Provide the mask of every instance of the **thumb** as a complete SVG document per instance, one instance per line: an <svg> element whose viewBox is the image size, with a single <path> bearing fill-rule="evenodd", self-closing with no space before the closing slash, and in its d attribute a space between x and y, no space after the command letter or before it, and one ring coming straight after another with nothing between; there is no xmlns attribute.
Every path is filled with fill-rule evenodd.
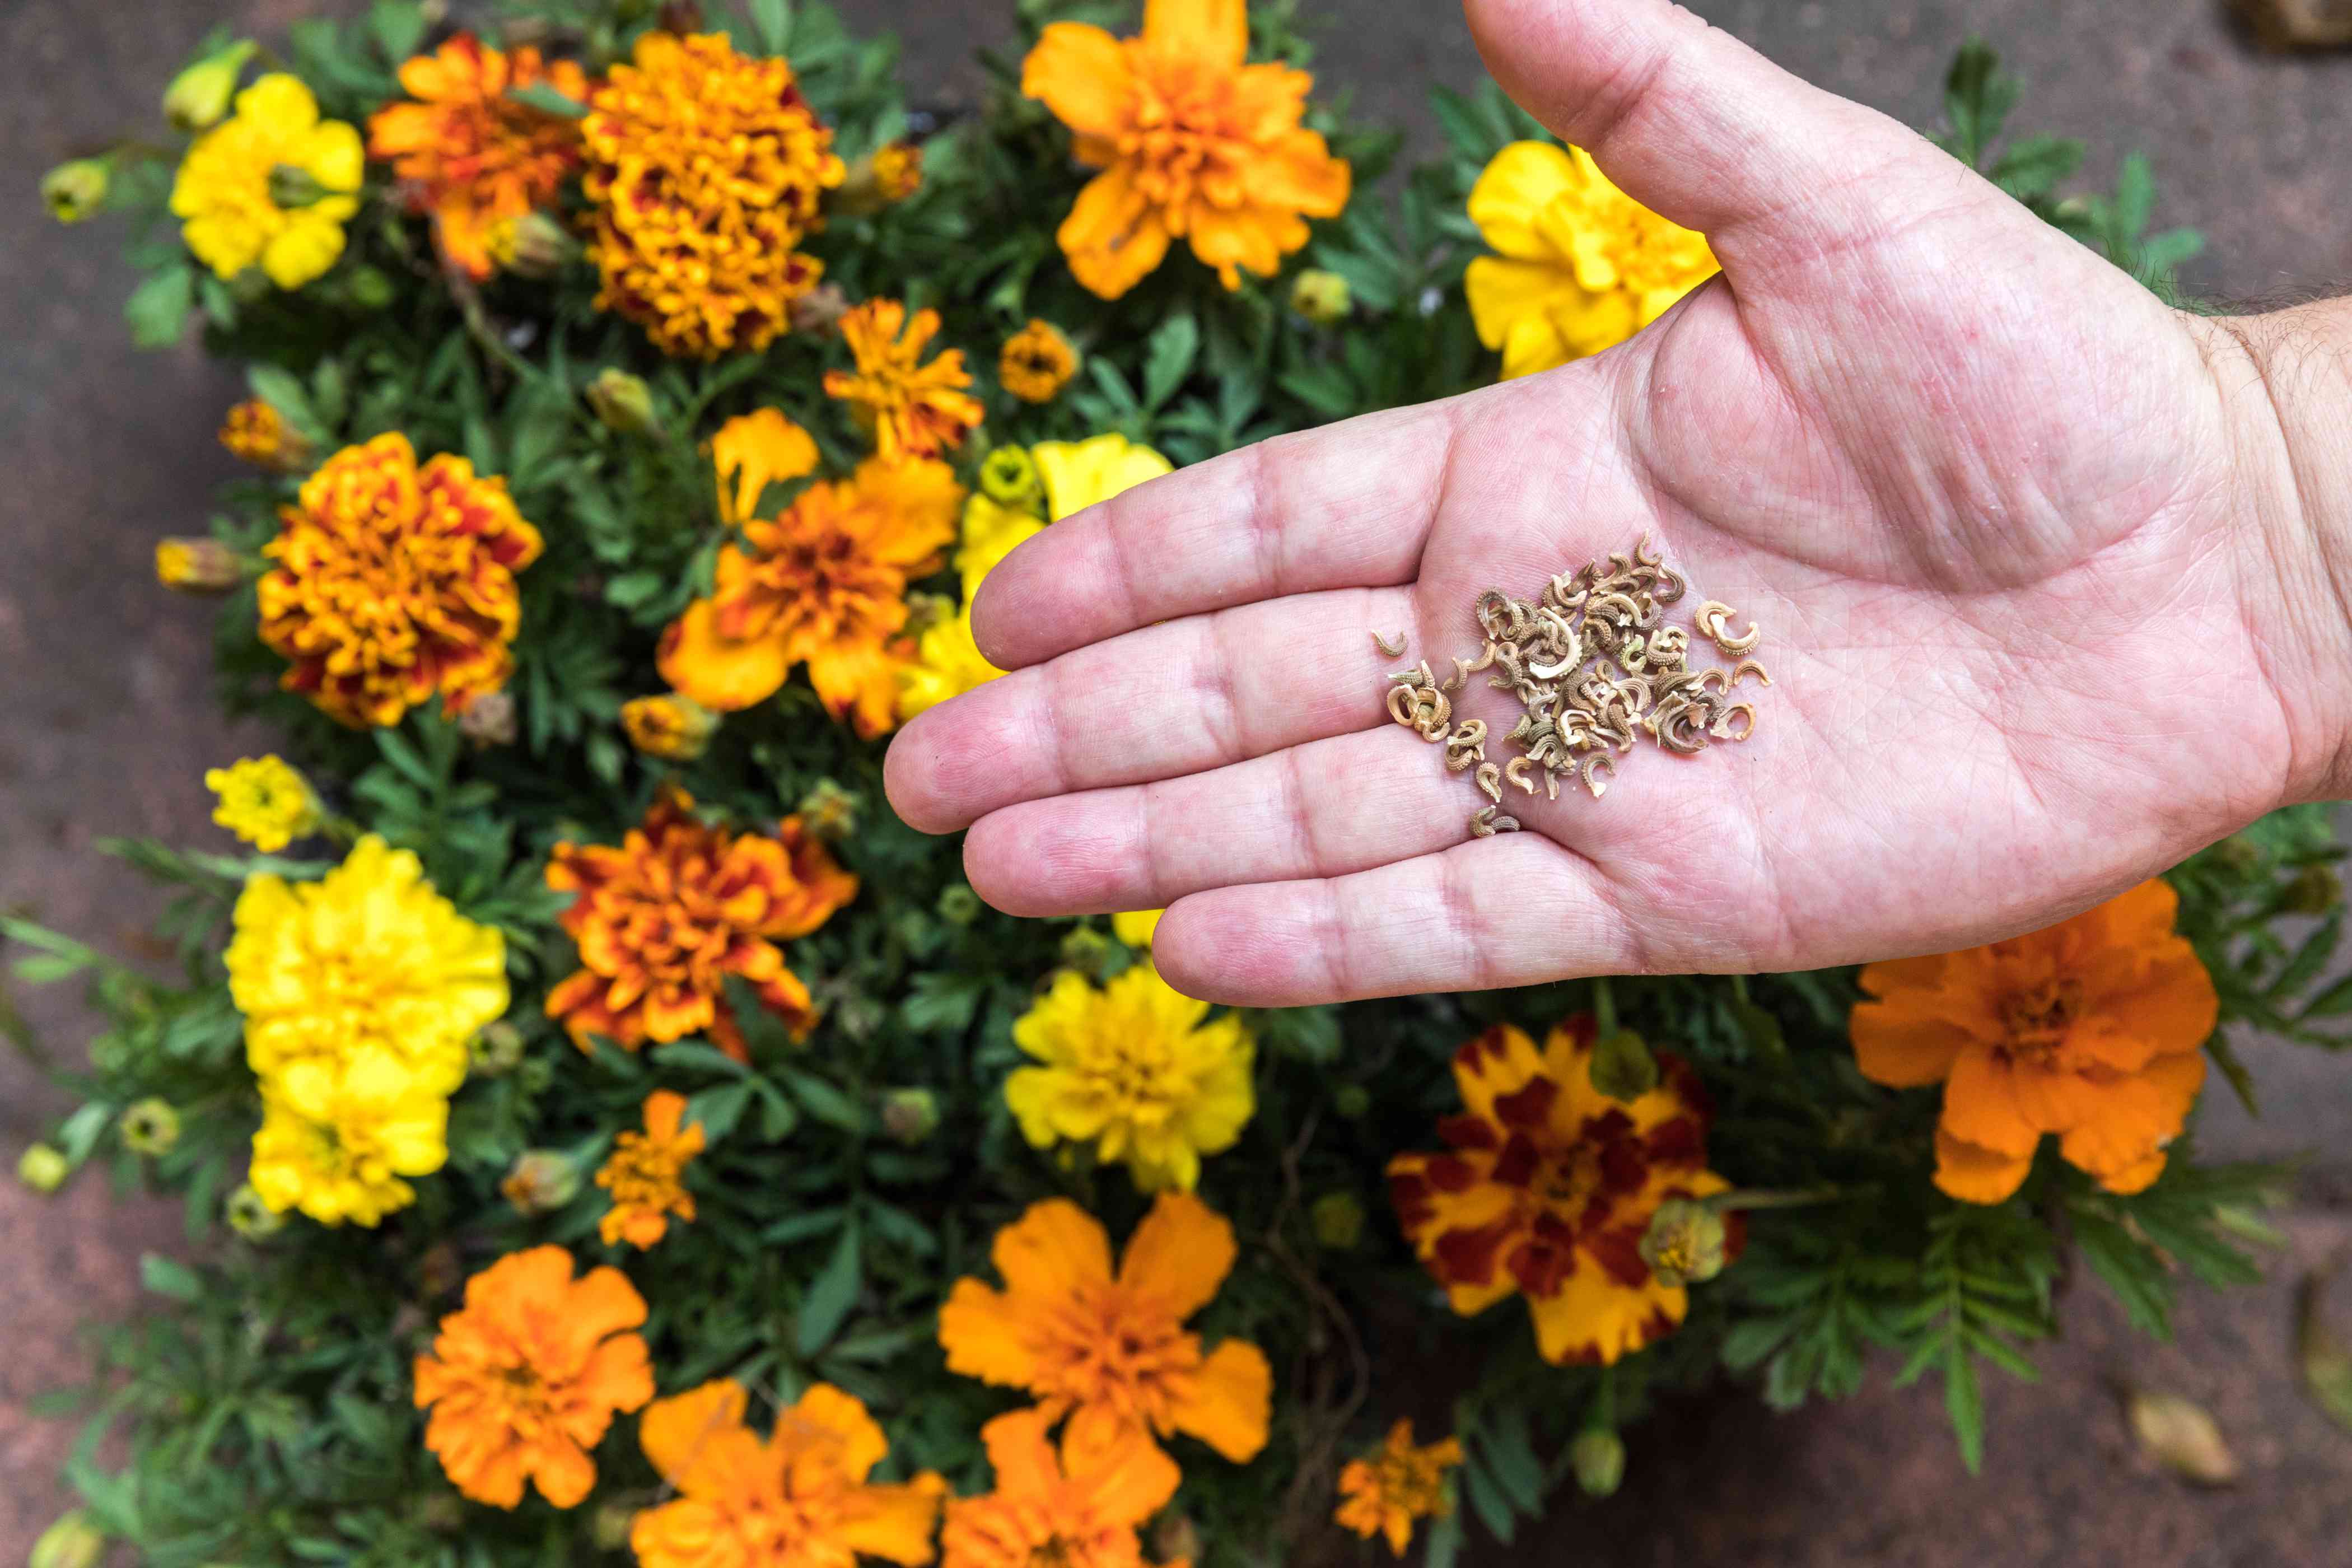
<svg viewBox="0 0 2352 1568"><path fill-rule="evenodd" d="M1726 33L1668 0L1465 0L1473 36L1490 71L1515 100L1570 143L1583 147L1628 195L1675 222L1705 234L1736 286L1771 285L1773 274L1882 237L1926 197L1942 206L1969 184L1962 167L1898 121L1800 80Z"/></svg>

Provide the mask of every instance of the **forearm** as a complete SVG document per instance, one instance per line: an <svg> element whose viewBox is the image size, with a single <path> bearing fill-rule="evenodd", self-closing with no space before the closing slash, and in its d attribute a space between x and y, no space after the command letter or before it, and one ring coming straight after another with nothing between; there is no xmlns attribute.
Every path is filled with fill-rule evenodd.
<svg viewBox="0 0 2352 1568"><path fill-rule="evenodd" d="M2258 640L2295 732L2295 753L2285 800L2352 798L2352 297L2267 314L2198 322L2222 399L2233 449L2229 525L2245 546L2235 552L2250 635Z"/></svg>

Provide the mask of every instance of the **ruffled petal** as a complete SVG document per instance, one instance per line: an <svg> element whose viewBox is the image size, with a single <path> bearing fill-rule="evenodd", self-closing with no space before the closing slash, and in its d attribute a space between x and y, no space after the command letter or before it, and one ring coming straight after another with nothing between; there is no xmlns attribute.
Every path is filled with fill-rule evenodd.
<svg viewBox="0 0 2352 1568"><path fill-rule="evenodd" d="M1055 116L1079 134L1114 138L1125 125L1135 91L1131 68L1120 42L1100 27L1080 23L1058 22L1046 26L1023 65L1022 93L1043 102Z"/></svg>
<svg viewBox="0 0 2352 1568"><path fill-rule="evenodd" d="M713 601L698 598L664 632L656 655L657 668L675 690L717 711L735 711L749 708L773 695L783 685L791 665L782 641L774 636L732 640L719 635Z"/></svg>
<svg viewBox="0 0 2352 1568"><path fill-rule="evenodd" d="M687 1489L698 1466L704 1464L719 1434L741 1431L749 1397L743 1387L731 1379L719 1378L684 1394L655 1402L646 1409L639 1422L638 1436L642 1449L657 1472L670 1484Z"/></svg>
<svg viewBox="0 0 2352 1568"><path fill-rule="evenodd" d="M2000 1203L2014 1194L2030 1172L2032 1161L2031 1151L2022 1155L2007 1154L1958 1140L1939 1127L1936 1136L1937 1164L1933 1182L1939 1190L1960 1201L1986 1205Z"/></svg>

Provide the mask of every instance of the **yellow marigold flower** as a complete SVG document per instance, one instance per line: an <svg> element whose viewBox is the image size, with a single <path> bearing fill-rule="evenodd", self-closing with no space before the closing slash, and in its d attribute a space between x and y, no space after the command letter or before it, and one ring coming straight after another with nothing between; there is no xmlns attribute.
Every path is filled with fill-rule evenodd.
<svg viewBox="0 0 2352 1568"><path fill-rule="evenodd" d="M1045 525L1030 512L1009 506L981 493L969 498L962 511L959 547L952 562L960 577L967 607L986 576L1021 543L1043 531Z"/></svg>
<svg viewBox="0 0 2352 1568"><path fill-rule="evenodd" d="M648 1315L644 1299L619 1270L600 1267L575 1279L573 1259L562 1247L544 1246L505 1257L467 1281L464 1310L442 1319L431 1352L415 1361L414 1403L429 1413L425 1440L461 1494L509 1510L520 1503L528 1481L555 1508L572 1508L589 1497L597 1478L591 1454L617 1414L642 1409L655 1393L646 1343L637 1331Z"/></svg>
<svg viewBox="0 0 2352 1568"><path fill-rule="evenodd" d="M701 756L719 722L718 715L689 698L674 693L634 699L624 704L621 715L623 726L634 748L646 754L672 761L690 761Z"/></svg>
<svg viewBox="0 0 2352 1568"><path fill-rule="evenodd" d="M1392 1198L1405 1235L1460 1315L1474 1315L1517 1291L1528 1300L1540 1353L1549 1361L1611 1363L1671 1332L1688 1310L1686 1291L1655 1278L1639 1250L1653 1214L1669 1198L1710 1196L1729 1185L1706 1167L1706 1102L1692 1071L1671 1053L1659 1053L1660 1083L1628 1104L1614 1100L1592 1087L1594 1028L1591 1016L1577 1016L1554 1027L1541 1051L1518 1029L1498 1025L1461 1048L1453 1066L1465 1111L1439 1123L1448 1152L1400 1154L1389 1166Z"/></svg>
<svg viewBox="0 0 2352 1568"><path fill-rule="evenodd" d="M1245 64L1248 36L1245 0L1150 0L1141 37L1120 40L1094 26L1065 22L1048 24L1024 64L1022 87L1072 130L1076 161L1103 171L1083 190L1056 236L1077 281L1098 296L1118 299L1160 265L1174 237L1187 238L1197 259L1214 268L1228 289L1240 288L1240 268L1269 277L1310 237L1306 217L1335 217L1350 195L1350 166L1330 153L1322 135L1300 125L1311 76L1278 64Z"/></svg>
<svg viewBox="0 0 2352 1568"><path fill-rule="evenodd" d="M242 840L267 853L275 853L295 839L317 832L324 816L315 795L301 773L273 753L258 758L241 759L227 769L206 770L204 784L219 797L212 820Z"/></svg>
<svg viewBox="0 0 2352 1568"><path fill-rule="evenodd" d="M1253 1045L1238 1016L1230 1014L1208 1023L1209 1005L1182 995L1139 963L1097 990L1075 972L1062 971L1046 994L1013 1025L1013 1041L1040 1065L1018 1068L1006 1079L1005 1099L1031 1144L1042 1149L1062 1141L1092 1142L1103 1162L1124 1161L1140 1190L1195 1187L1202 1156L1231 1147L1254 1112Z"/></svg>
<svg viewBox="0 0 2352 1568"><path fill-rule="evenodd" d="M639 37L630 64L616 65L591 100L592 112L580 123L590 161L583 189L597 211L590 255L604 277L596 304L637 322L669 354L711 358L733 349L761 350L788 327L794 300L817 285L823 266L797 247L822 226L820 201L845 175L828 128L815 120L784 60L740 56L719 33L682 37L656 29Z"/></svg>
<svg viewBox="0 0 2352 1568"><path fill-rule="evenodd" d="M410 58L398 68L401 85L416 102L394 103L369 120L369 154L392 164L410 211L430 215L440 252L453 265L477 280L491 275L490 230L554 201L566 176L582 165L581 134L573 121L533 109L508 95L514 89L541 85L582 102L589 93L589 79L577 65L564 59L544 63L537 48L520 47L509 54L485 45L469 32L446 39L434 55Z"/></svg>
<svg viewBox="0 0 2352 1568"><path fill-rule="evenodd" d="M644 821L619 847L557 845L545 874L550 888L580 895L561 919L578 948L583 968L550 992L544 1006L584 1052L598 1035L633 1051L648 1039L665 1043L704 1033L727 1053L744 1059L747 1047L723 993L726 974L740 976L798 1037L813 1028L815 1013L808 989L785 965L780 942L808 935L856 895L857 884L793 817L783 820L773 837L705 826L692 816L693 798L673 786L663 789Z"/></svg>
<svg viewBox="0 0 2352 1568"><path fill-rule="evenodd" d="M1353 1458L1343 1469L1337 1484L1343 1500L1334 1514L1335 1522L1366 1539L1382 1534L1397 1557L1404 1555L1417 1519L1447 1517L1454 1510L1446 1482L1447 1472L1463 1463L1464 1451L1459 1440L1450 1437L1433 1445L1415 1447L1411 1418L1400 1418L1390 1430L1384 1447L1376 1457Z"/></svg>
<svg viewBox="0 0 2352 1568"><path fill-rule="evenodd" d="M960 349L945 349L927 363L921 363L924 351L941 328L938 311L925 309L909 317L902 301L873 299L844 314L838 329L855 359L856 371L827 371L823 385L827 395L848 402L858 423L871 434L881 459L895 462L905 457L934 458L961 445L966 433L982 422L983 407L965 389L972 384Z"/></svg>
<svg viewBox="0 0 2352 1568"><path fill-rule="evenodd" d="M1291 309L1318 325L1333 325L1348 318L1353 307L1351 288L1345 277L1330 271L1312 268L1300 271L1294 279L1290 299Z"/></svg>
<svg viewBox="0 0 2352 1568"><path fill-rule="evenodd" d="M449 715L503 685L512 667L510 646L520 622L515 574L538 558L543 544L536 529L518 514L502 478L477 477L467 459L445 454L419 466L406 436L391 432L335 454L303 484L296 505L281 509L281 532L262 552L278 563L259 580L260 639L292 663L280 683L352 727L390 725L437 691Z"/></svg>
<svg viewBox="0 0 2352 1568"><path fill-rule="evenodd" d="M1164 910L1117 913L1112 916L1112 931L1121 942L1131 948L1149 949Z"/></svg>
<svg viewBox="0 0 2352 1568"><path fill-rule="evenodd" d="M850 720L868 740L888 730L895 720L903 644L894 647L909 616L905 594L908 581L935 568L940 550L952 536L963 490L946 464L926 459L892 463L871 458L848 479L811 484L774 521L745 522L742 543L720 549L714 595L694 602L665 633L656 653L659 670L674 689L722 713L751 707L775 693L795 664L805 663L812 686L831 715Z"/></svg>
<svg viewBox="0 0 2352 1568"><path fill-rule="evenodd" d="M896 142L878 149L872 156L873 174L878 192L886 202L894 203L908 199L919 190L923 178L923 155L920 146L906 142Z"/></svg>
<svg viewBox="0 0 2352 1568"><path fill-rule="evenodd" d="M1966 952L1876 963L1864 968L1851 1028L1859 1068L1872 1080L1897 1088L1944 1084L1935 1184L1956 1199L1987 1204L2003 1201L2023 1183L2043 1134L2059 1134L2061 1156L2118 1194L2141 1191L2159 1175L2205 1079L2204 1042L2217 1025L2219 1004L2214 984L2189 942L2174 931L2178 898L2168 883L2153 879L2059 926Z"/></svg>
<svg viewBox="0 0 2352 1568"><path fill-rule="evenodd" d="M933 1531L945 1483L937 1474L924 1471L907 1483L879 1484L866 1479L887 1452L887 1438L859 1400L827 1384L812 1384L796 1404L780 1412L772 1436L765 1440L744 1425L748 1394L730 1378L653 1404L639 1422L639 1439L645 1454L677 1497L635 1516L629 1542L642 1568L854 1568L860 1556L874 1556L911 1568L931 1562Z"/></svg>
<svg viewBox="0 0 2352 1568"><path fill-rule="evenodd" d="M341 256L345 243L343 226L357 211L363 163L360 133L348 123L320 120L316 98L306 85L291 75L272 72L236 95L235 115L201 136L190 148L177 173L170 205L184 221L183 237L193 254L225 279L257 264L279 289L295 289L324 274ZM273 171L287 170L322 194L305 204L281 205L272 188Z"/></svg>
<svg viewBox="0 0 2352 1568"><path fill-rule="evenodd" d="M1005 390L1023 401L1042 405L1052 401L1064 389L1078 369L1077 351L1055 327L1042 319L1034 318L1003 343L999 361L999 379Z"/></svg>
<svg viewBox="0 0 2352 1568"><path fill-rule="evenodd" d="M309 467L314 454L310 439L289 425L278 409L257 396L232 405L216 437L225 449L238 459L266 470L281 473L294 473Z"/></svg>
<svg viewBox="0 0 2352 1568"><path fill-rule="evenodd" d="M705 1130L699 1123L683 1124L688 1100L672 1090L657 1090L648 1097L643 1108L645 1131L625 1130L618 1134L614 1151L595 1174L595 1184L612 1194L612 1207L602 1221L601 1235L607 1246L625 1242L641 1250L652 1247L667 1236L669 1215L689 1224L696 1218L696 1205L683 1184L683 1171L706 1146Z"/></svg>
<svg viewBox="0 0 2352 1568"><path fill-rule="evenodd" d="M898 700L898 718L902 721L1006 673L991 664L977 647L968 607L955 616L924 631L917 643L916 660L898 668L900 689Z"/></svg>
<svg viewBox="0 0 2352 1568"><path fill-rule="evenodd" d="M1065 1439L1058 1451L1049 1437L1051 1422L1046 1412L1031 1408L999 1415L982 1427L981 1437L996 1475L992 1492L948 1501L940 1539L942 1568L1147 1568L1135 1527L1167 1503L1181 1479L1176 1465L1145 1434L1131 1431L1113 1448L1090 1453Z"/></svg>
<svg viewBox="0 0 2352 1568"><path fill-rule="evenodd" d="M509 1002L504 938L499 928L469 922L424 879L418 858L372 835L361 838L340 867L317 881L293 883L268 873L249 878L233 910L234 935L224 956L233 1001L244 1016L248 1063L265 1080L303 1062L326 1062L377 1052L429 1094L446 1094L464 1079L469 1037L505 1012Z"/></svg>
<svg viewBox="0 0 2352 1568"><path fill-rule="evenodd" d="M248 1180L274 1213L296 1209L321 1224L371 1226L414 1201L415 1192L404 1178L439 1171L446 1158L447 1099L436 1081L388 1049L368 1046L333 1057L296 1058L261 1078L263 1121L254 1138Z"/></svg>
<svg viewBox="0 0 2352 1568"><path fill-rule="evenodd" d="M1607 350L1631 336L1719 269L1705 238L1643 208L1614 186L1583 150L1522 141L1502 149L1481 175L1469 196L1467 213L1499 255L1473 259L1465 276L1466 294L1482 342L1502 352L1505 379L1525 375Z"/></svg>
<svg viewBox="0 0 2352 1568"><path fill-rule="evenodd" d="M1100 1223L1067 1199L1045 1199L996 1235L991 1257L1006 1288L998 1291L976 1279L959 1279L940 1313L940 1335L950 1370L998 1385L1024 1388L1036 1397L1049 1424L1069 1416L1065 1441L1079 1454L1114 1452L1134 1437L1187 1433L1236 1463L1253 1459L1266 1444L1272 1369L1258 1346L1229 1338L1209 1352L1183 1321L1210 1303L1233 1267L1236 1254L1231 1226L1188 1193L1162 1193L1131 1237L1114 1276L1108 1234Z"/></svg>
<svg viewBox="0 0 2352 1568"><path fill-rule="evenodd" d="M1039 442L1029 450L1045 480L1052 521L1058 521L1146 481L1172 471L1173 465L1160 453L1114 432L1076 442Z"/></svg>
<svg viewBox="0 0 2352 1568"><path fill-rule="evenodd" d="M222 595L236 587L243 577L244 566L236 553L222 542L207 537L168 537L156 542L155 569L159 584L173 591L199 596Z"/></svg>

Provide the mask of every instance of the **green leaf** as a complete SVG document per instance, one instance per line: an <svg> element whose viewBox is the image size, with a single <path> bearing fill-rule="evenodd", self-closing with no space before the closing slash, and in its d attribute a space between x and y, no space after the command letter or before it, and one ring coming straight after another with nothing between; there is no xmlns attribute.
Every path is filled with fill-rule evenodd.
<svg viewBox="0 0 2352 1568"><path fill-rule="evenodd" d="M1997 139L2018 96L2018 83L2000 70L1998 56L1981 37L1972 37L1961 47L1948 76L1946 89L1947 118L1952 128L1951 151L1972 167L1981 168L1991 143Z"/></svg>
<svg viewBox="0 0 2352 1568"><path fill-rule="evenodd" d="M2080 142L2051 136L2033 136L2020 139L2007 148L1990 171L1990 179L2011 195L2022 199L2045 194L2078 169L2085 151Z"/></svg>
<svg viewBox="0 0 2352 1568"><path fill-rule="evenodd" d="M2352 976L2348 976L2329 986L2308 1003L2298 1016L2298 1021L2335 1016L2352 1012Z"/></svg>
<svg viewBox="0 0 2352 1568"><path fill-rule="evenodd" d="M424 6L415 0L378 0L369 16L369 27L387 63L396 67L415 53L429 27Z"/></svg>
<svg viewBox="0 0 2352 1568"><path fill-rule="evenodd" d="M698 1040L686 1040L656 1046L651 1053L652 1061L667 1069L718 1073L731 1078L742 1078L750 1071L743 1064L716 1047Z"/></svg>
<svg viewBox="0 0 2352 1568"><path fill-rule="evenodd" d="M141 1258L141 1278L142 1286L147 1291L185 1303L194 1303L205 1295L205 1284L200 1276L182 1263L159 1254L148 1253Z"/></svg>
<svg viewBox="0 0 2352 1568"><path fill-rule="evenodd" d="M1946 1360L1946 1404L1964 1464L1972 1476L1980 1472L1982 1467L1985 1426L1981 1384L1974 1361L1957 1340L1950 1344Z"/></svg>
<svg viewBox="0 0 2352 1568"><path fill-rule="evenodd" d="M862 1106L831 1083L812 1074L789 1070L781 1075L802 1107L820 1121L849 1132L863 1134L868 1128L867 1117Z"/></svg>
<svg viewBox="0 0 2352 1568"><path fill-rule="evenodd" d="M730 972L722 979L730 1014L752 1059L770 1062L795 1048L790 1031L761 999L758 990L738 974Z"/></svg>
<svg viewBox="0 0 2352 1568"><path fill-rule="evenodd" d="M753 1099L754 1084L740 1080L704 1089L689 1098L683 1118L685 1122L701 1124L708 1142L715 1145L733 1131Z"/></svg>
<svg viewBox="0 0 2352 1568"><path fill-rule="evenodd" d="M180 341L187 315L194 303L194 272L184 264L150 278L131 294L123 310L136 347L151 349L169 346Z"/></svg>
<svg viewBox="0 0 2352 1568"><path fill-rule="evenodd" d="M2152 167L2145 154L2135 151L2123 159L2114 202L2114 226L2119 238L2128 241L2141 236L2153 217L2156 197L2156 187Z"/></svg>
<svg viewBox="0 0 2352 1568"><path fill-rule="evenodd" d="M781 57L789 54L793 27L793 13L790 0L747 0L747 12L752 37L759 49L770 56Z"/></svg>
<svg viewBox="0 0 2352 1568"><path fill-rule="evenodd" d="M561 118L576 120L584 118L589 113L588 106L542 82L535 82L527 86L509 89L505 95L509 100L545 113Z"/></svg>
<svg viewBox="0 0 2352 1568"><path fill-rule="evenodd" d="M1424 1568L1455 1568L1464 1542L1463 1520L1458 1509L1437 1519L1431 1524L1424 1540Z"/></svg>
<svg viewBox="0 0 2352 1568"><path fill-rule="evenodd" d="M917 974L899 1012L907 1027L918 1033L958 1034L967 1029L989 987L985 976L951 972L930 971Z"/></svg>
<svg viewBox="0 0 2352 1568"><path fill-rule="evenodd" d="M796 1331L796 1344L802 1357L814 1356L831 1342L854 1305L862 1284L860 1229L854 1216L845 1227L829 1262L811 1284L801 1304Z"/></svg>
<svg viewBox="0 0 2352 1568"><path fill-rule="evenodd" d="M1197 321L1189 311L1171 317L1149 340L1144 374L1146 408L1155 411L1163 406L1185 381L1200 351L1201 335Z"/></svg>
<svg viewBox="0 0 2352 1568"><path fill-rule="evenodd" d="M1457 1472L1464 1490L1474 1511L1498 1542L1507 1546L1515 1538L1517 1519L1507 1494L1475 1458Z"/></svg>

